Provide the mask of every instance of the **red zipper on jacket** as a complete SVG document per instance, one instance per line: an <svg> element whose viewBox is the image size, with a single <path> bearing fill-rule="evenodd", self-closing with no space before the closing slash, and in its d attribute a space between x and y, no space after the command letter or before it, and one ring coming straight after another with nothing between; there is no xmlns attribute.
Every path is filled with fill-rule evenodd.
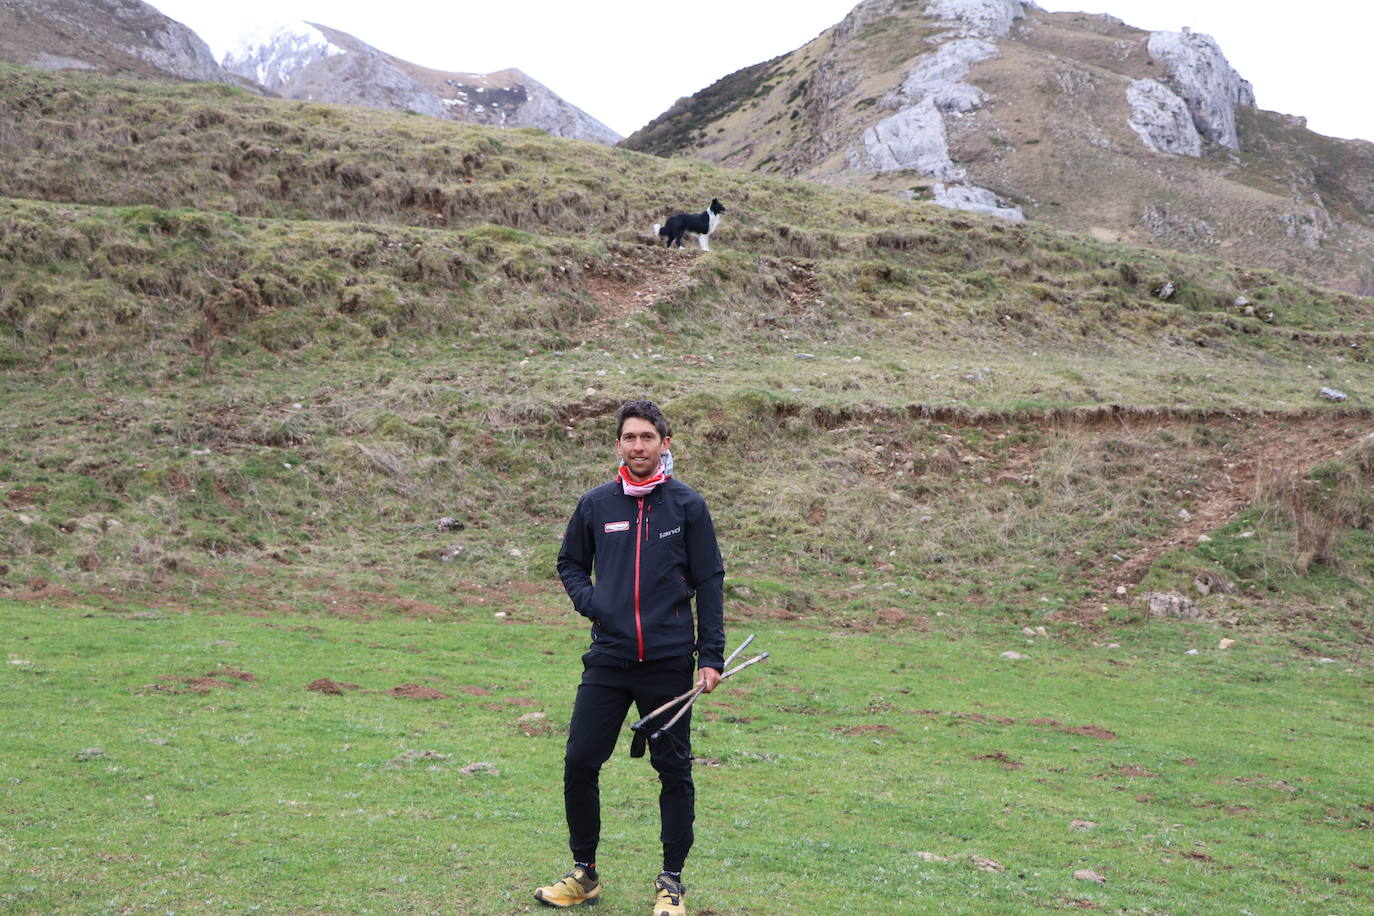
<svg viewBox="0 0 1374 916"><path fill-rule="evenodd" d="M645 525L644 498L639 496L636 536L636 546L634 584L634 606L638 647L638 661L644 662L644 641L642 627L640 607L640 567L641 547L647 536Z"/></svg>

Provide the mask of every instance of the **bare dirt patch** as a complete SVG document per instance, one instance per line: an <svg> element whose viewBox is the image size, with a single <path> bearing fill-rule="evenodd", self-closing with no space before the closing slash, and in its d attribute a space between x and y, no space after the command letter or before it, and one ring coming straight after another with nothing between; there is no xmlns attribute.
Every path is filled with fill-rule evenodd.
<svg viewBox="0 0 1374 916"><path fill-rule="evenodd" d="M434 604L383 593L352 590L334 587L328 590L324 597L326 609L335 616L365 619L375 619L378 612L390 612L417 618L429 618L449 615L449 610Z"/></svg>
<svg viewBox="0 0 1374 916"><path fill-rule="evenodd" d="M230 667L225 667L209 672L209 677L226 677L245 682L256 682L258 679L256 675L243 670Z"/></svg>
<svg viewBox="0 0 1374 916"><path fill-rule="evenodd" d="M1121 565L1094 578L1090 583L1095 596L1077 611L1093 618L1103 600L1114 598L1116 587L1135 587L1165 552L1194 544L1199 536L1228 524L1255 500L1260 481L1305 475L1312 467L1335 456L1367 432L1357 418L1339 415L1316 415L1301 417L1260 415L1249 417L1208 417L1206 423L1232 436L1232 441L1218 451L1210 479L1202 481L1188 508L1188 517L1166 534L1136 549ZM1199 422L1195 419L1162 421L1145 417L1121 420L1124 428L1136 431Z"/></svg>
<svg viewBox="0 0 1374 916"><path fill-rule="evenodd" d="M973 756L973 760L991 760L1001 763L1004 769L1011 770L1016 770L1023 769L1025 764L1011 757L1002 750L992 753Z"/></svg>
<svg viewBox="0 0 1374 916"><path fill-rule="evenodd" d="M446 699L447 695L434 688L416 684L403 684L384 691L387 695L406 698L431 700L440 699Z"/></svg>
<svg viewBox="0 0 1374 916"><path fill-rule="evenodd" d="M7 491L5 499L10 508L16 509L34 506L40 503L43 496L48 492L48 487L41 485L34 485Z"/></svg>
<svg viewBox="0 0 1374 916"><path fill-rule="evenodd" d="M189 677L170 675L164 675L159 678L159 683L146 685L141 689L160 693L181 694L185 693L196 694L206 694L217 689L232 689L237 685L211 676L195 677Z"/></svg>
<svg viewBox="0 0 1374 916"><path fill-rule="evenodd" d="M317 679L306 685L305 689L331 695L341 695L346 691L360 689L358 684L336 682L329 678L325 677Z"/></svg>
<svg viewBox="0 0 1374 916"><path fill-rule="evenodd" d="M689 273L696 256L690 252L645 247L606 268L583 275L583 286L600 308L601 316L590 330L597 330L609 323L624 319L651 306L677 289L690 284Z"/></svg>
<svg viewBox="0 0 1374 916"><path fill-rule="evenodd" d="M1027 720L1027 724L1039 727L1048 727L1063 732L1101 740L1114 740L1119 736L1114 732L1105 728L1090 725L1082 726L1069 726L1051 718L1038 718Z"/></svg>
<svg viewBox="0 0 1374 916"><path fill-rule="evenodd" d="M1135 778L1156 778L1160 775L1150 771L1146 768L1142 766L1133 764L1125 765L1113 765L1112 768L1118 775Z"/></svg>
<svg viewBox="0 0 1374 916"><path fill-rule="evenodd" d="M834 730L843 734L856 737L866 735L885 734L889 734L895 731L893 727L883 724L866 724L846 727L836 727Z"/></svg>
<svg viewBox="0 0 1374 916"><path fill-rule="evenodd" d="M16 600L25 601L65 601L77 598L75 593L64 585L53 583L38 577L33 577L26 582L27 590L16 592L13 596Z"/></svg>

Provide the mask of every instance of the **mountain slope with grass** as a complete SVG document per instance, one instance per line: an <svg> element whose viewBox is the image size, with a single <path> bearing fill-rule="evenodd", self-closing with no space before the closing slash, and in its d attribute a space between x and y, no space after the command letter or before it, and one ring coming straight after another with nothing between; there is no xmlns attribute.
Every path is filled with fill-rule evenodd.
<svg viewBox="0 0 1374 916"><path fill-rule="evenodd" d="M558 774L585 631L553 573L558 542L578 494L613 474L612 420L624 399L653 396L672 418L677 475L709 498L725 559L728 638L772 655L693 707L700 832L687 875L694 913L766 914L815 880L814 863L842 860L808 913L886 912L899 905L978 916L1064 910L1206 912L1219 899L1275 915L1355 911L1370 894L1368 758L1374 491L1372 301L1282 274L871 194L514 130L250 95L227 86L154 84L0 66L0 682L1 754L0 911L528 913L533 889L566 867ZM622 742L606 771L605 913L643 913L657 860L656 781ZM730 208L708 252L663 249L650 225L716 195Z"/></svg>
<svg viewBox="0 0 1374 916"><path fill-rule="evenodd" d="M165 16L142 0L8 0L0 6L0 60L27 66L53 70L84 70L129 77L205 81L238 85L244 81L219 66L206 43L189 28Z"/></svg>
<svg viewBox="0 0 1374 916"><path fill-rule="evenodd" d="M1188 32L1146 32L1110 16L1047 12L1021 0L865 0L837 25L790 54L744 69L685 99L623 142L627 148L667 156L689 155L720 165L893 195L930 199L948 206L1027 218L1113 241L1179 250L1283 270L1333 287L1374 293L1374 185L1374 143L1329 138L1307 130L1303 118L1257 109L1252 91L1209 37Z"/></svg>
<svg viewBox="0 0 1374 916"><path fill-rule="evenodd" d="M5 583L10 592L212 589L271 561L338 585L330 569L385 580L412 597L442 601L455 571L484 589L531 579L557 605L550 563L568 493L605 475L605 420L623 398L651 392L678 418L684 477L737 506L732 574L762 611L820 613L870 623L891 609L970 599L1020 621L1054 607L1093 618L1106 606L1134 606L1136 583L1161 574L1151 554L1210 493L1234 493L1213 522L1227 525L1260 494L1231 486L1237 464L1287 480L1354 447L1368 423L1370 300L1218 261L1141 250L921 204L561 140L533 131L499 131L363 110L257 99L235 90L123 83L4 69L0 104L11 124L0 159L0 310L7 385ZM658 248L647 227L681 202L711 194L731 205L717 252L692 254ZM1316 566L1364 582L1333 541ZM762 489L748 469L758 459L787 468L776 489ZM1287 460L1282 429L1323 446ZM309 604L294 575L282 569L280 592ZM1363 515L1331 523L1359 543ZM822 576L824 601L789 580ZM1359 489L1359 462L1334 477ZM456 518L465 535L434 530L442 517ZM1296 540L1284 570L1307 568ZM1187 568L1169 582L1187 590Z"/></svg>

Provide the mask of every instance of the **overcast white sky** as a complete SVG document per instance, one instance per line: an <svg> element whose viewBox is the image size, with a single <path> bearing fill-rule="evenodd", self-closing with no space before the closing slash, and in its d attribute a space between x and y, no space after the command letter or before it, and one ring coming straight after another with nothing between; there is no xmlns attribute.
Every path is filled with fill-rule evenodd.
<svg viewBox="0 0 1374 916"><path fill-rule="evenodd" d="M149 0L163 13L193 28L220 57L243 33L302 19L336 28L397 57L440 70L484 72L515 66L621 134L628 135L684 97L736 70L797 48L843 18L858 0L685 0L599 0L589 3L547 0L512 0L476 3L429 0ZM1363 0L1309 0L1301 4L1264 0L1040 0L1042 9L1108 12L1131 25L1150 30L1178 30L1185 25L1214 37L1240 74L1253 83L1259 107L1308 117L1311 129L1333 136L1374 140L1374 109L1366 95L1372 69L1368 44L1374 34L1374 5Z"/></svg>

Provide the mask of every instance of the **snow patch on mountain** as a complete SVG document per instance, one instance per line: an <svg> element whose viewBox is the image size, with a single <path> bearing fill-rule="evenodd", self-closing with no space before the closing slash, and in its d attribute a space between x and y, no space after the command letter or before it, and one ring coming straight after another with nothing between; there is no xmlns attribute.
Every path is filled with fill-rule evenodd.
<svg viewBox="0 0 1374 916"><path fill-rule="evenodd" d="M298 21L278 26L261 28L240 38L235 47L224 56L222 67L252 80L273 92L278 92L310 65L326 58L347 53L345 49L331 42L319 28L309 22Z"/></svg>
<svg viewBox="0 0 1374 916"><path fill-rule="evenodd" d="M223 59L226 69L255 81L286 98L408 112L496 127L536 127L553 135L614 145L620 136L517 69L480 74L432 70L387 54L345 33L317 23L297 22L248 35Z"/></svg>

